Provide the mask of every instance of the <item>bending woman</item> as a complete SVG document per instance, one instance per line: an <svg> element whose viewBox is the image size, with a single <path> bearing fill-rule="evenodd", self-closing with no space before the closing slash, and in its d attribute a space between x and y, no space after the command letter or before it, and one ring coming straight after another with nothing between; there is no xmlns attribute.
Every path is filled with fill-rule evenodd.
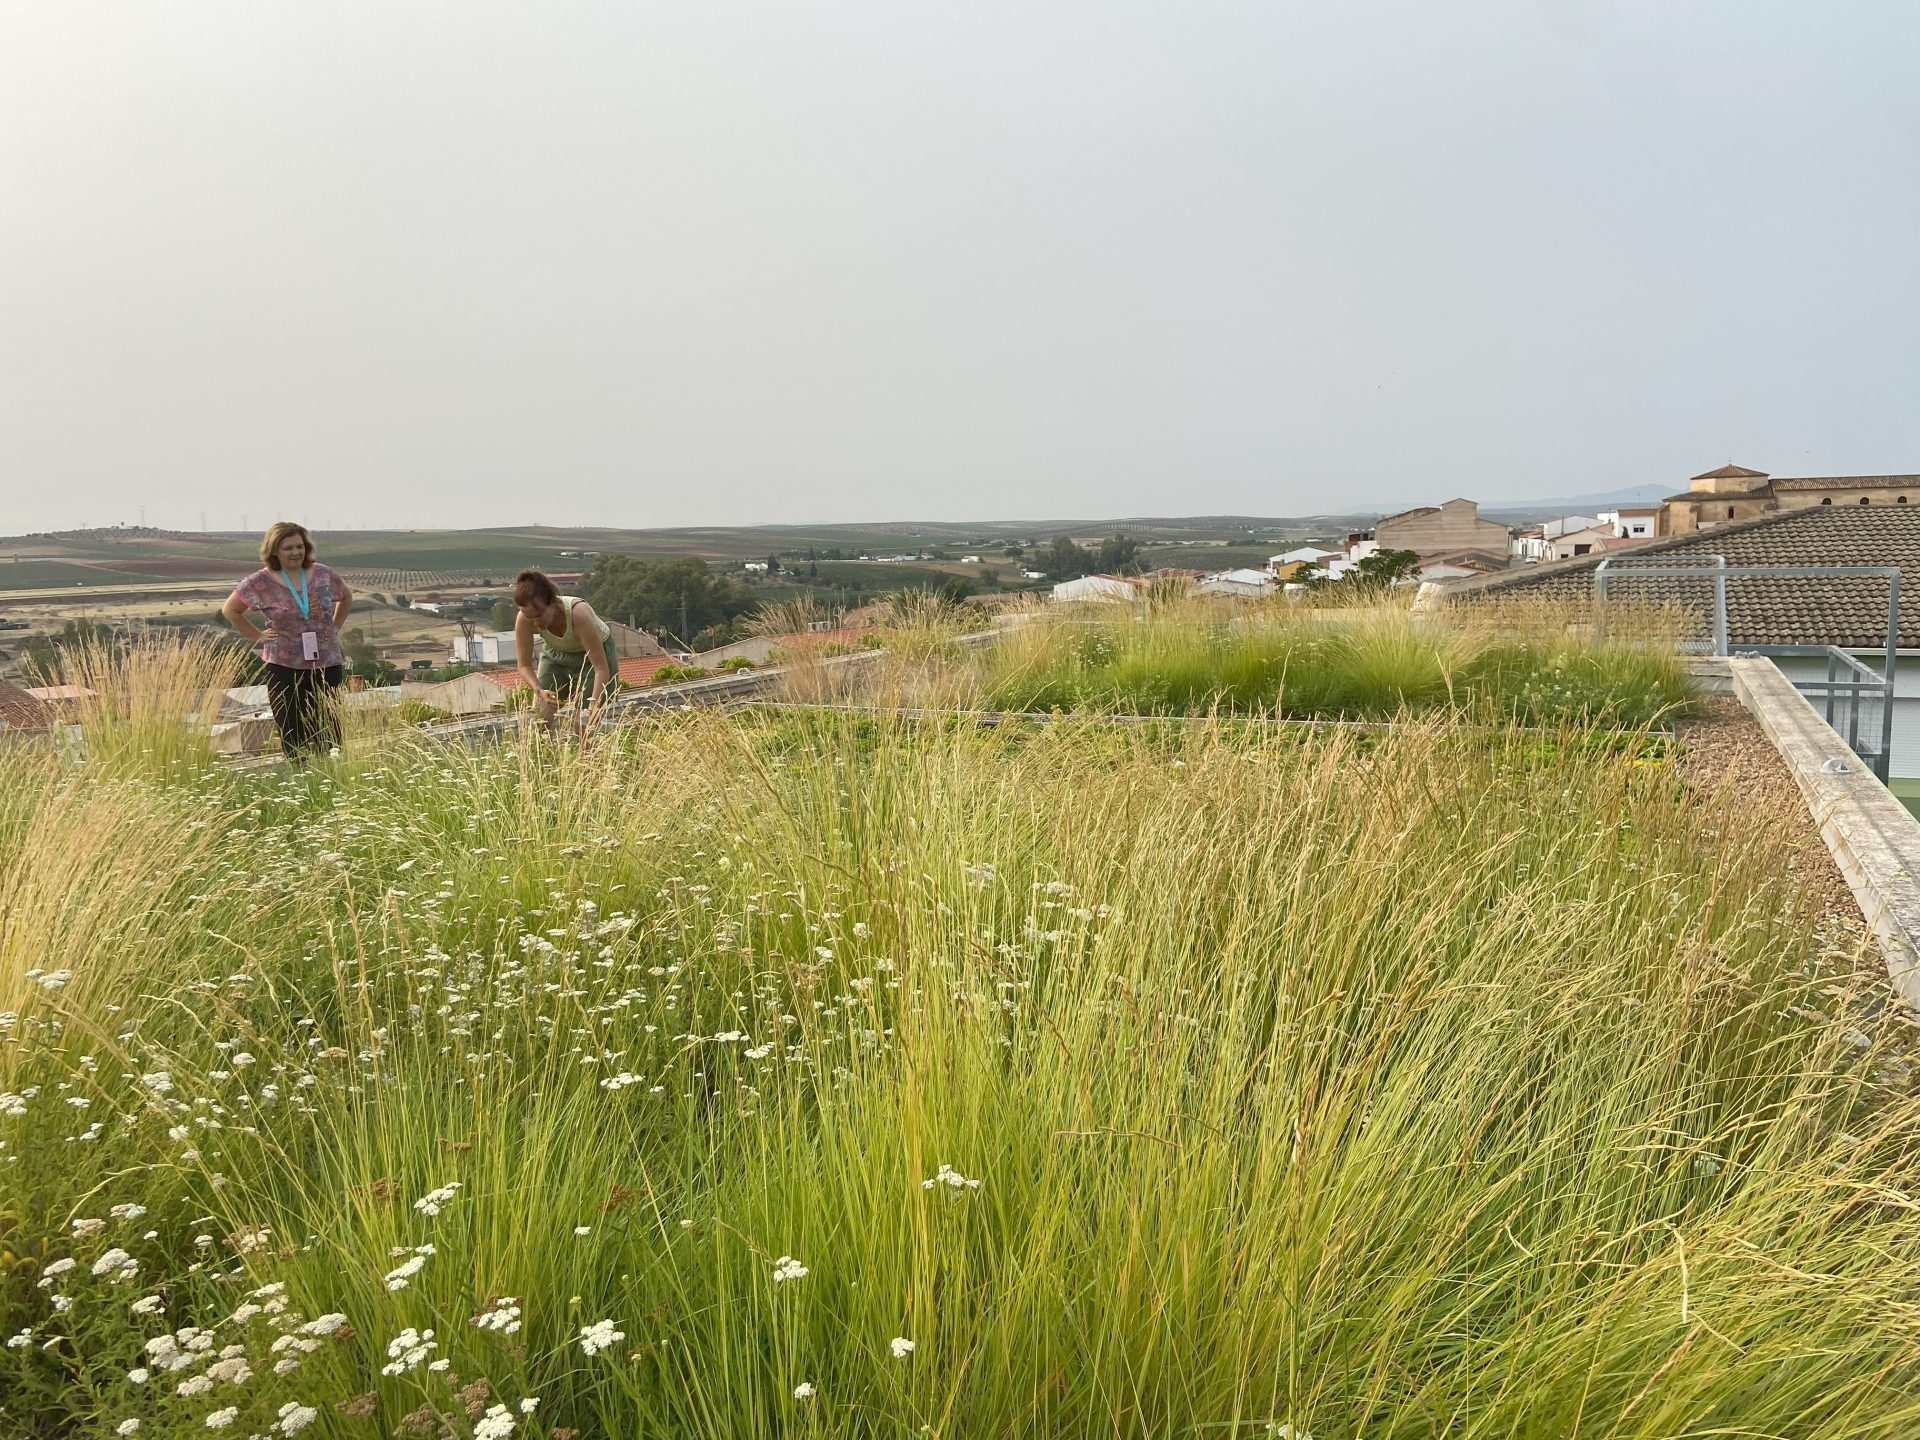
<svg viewBox="0 0 1920 1440"><path fill-rule="evenodd" d="M515 624L516 665L521 676L534 688L536 706L543 719L552 722L558 703L577 703L585 697L602 702L611 692L615 682L611 628L584 599L562 595L547 574L530 568L516 576L511 594L518 611ZM540 642L537 671L533 656L535 638Z"/></svg>
<svg viewBox="0 0 1920 1440"><path fill-rule="evenodd" d="M255 646L265 667L270 707L281 738L283 755L296 764L341 745L341 725L334 695L342 680L344 657L338 631L352 604L352 592L337 572L316 562L312 537L302 525L280 521L268 528L259 551L264 566L238 584L222 608L224 618ZM266 625L258 627L249 617L249 610L263 616Z"/></svg>

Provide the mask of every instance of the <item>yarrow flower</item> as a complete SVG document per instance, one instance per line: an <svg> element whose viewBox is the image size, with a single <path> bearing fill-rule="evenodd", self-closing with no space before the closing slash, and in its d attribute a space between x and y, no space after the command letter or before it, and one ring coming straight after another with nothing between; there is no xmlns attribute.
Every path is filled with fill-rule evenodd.
<svg viewBox="0 0 1920 1440"><path fill-rule="evenodd" d="M811 1399L815 1396L815 1387L809 1382L803 1381L796 1386L793 1392L794 1399L803 1401Z"/></svg>
<svg viewBox="0 0 1920 1440"><path fill-rule="evenodd" d="M922 1181L923 1190L933 1190L936 1186L945 1185L954 1190L979 1189L983 1181L976 1179L969 1179L956 1170L950 1164L941 1163L934 1177Z"/></svg>
<svg viewBox="0 0 1920 1440"><path fill-rule="evenodd" d="M891 1352L895 1359L904 1359L916 1349L916 1341L903 1337L895 1337L890 1343Z"/></svg>
<svg viewBox="0 0 1920 1440"><path fill-rule="evenodd" d="M398 1291L406 1288L411 1278L423 1268L427 1259L436 1253L434 1245L426 1244L413 1249L409 1258L383 1278L388 1291ZM394 1252L400 1254L409 1254L405 1249Z"/></svg>
<svg viewBox="0 0 1920 1440"><path fill-rule="evenodd" d="M389 1363L382 1367L382 1375L396 1376L407 1373L423 1362L438 1348L433 1329L418 1331L408 1326L387 1345Z"/></svg>
<svg viewBox="0 0 1920 1440"><path fill-rule="evenodd" d="M460 1182L454 1181L432 1190L414 1202L414 1209L430 1218L437 1216L445 1205L449 1204L458 1190L462 1187Z"/></svg>
<svg viewBox="0 0 1920 1440"><path fill-rule="evenodd" d="M809 1268L793 1256L783 1255L776 1260L772 1276L775 1283L804 1278L810 1273Z"/></svg>
<svg viewBox="0 0 1920 1440"><path fill-rule="evenodd" d="M220 1429L230 1425L239 1413L237 1407L229 1407L209 1413L205 1421L206 1427L210 1429Z"/></svg>
<svg viewBox="0 0 1920 1440"><path fill-rule="evenodd" d="M165 1306L161 1296L157 1294L151 1294L136 1301L130 1306L132 1314L141 1315L152 1315L160 1313Z"/></svg>
<svg viewBox="0 0 1920 1440"><path fill-rule="evenodd" d="M92 1273L96 1276L111 1276L111 1283L121 1283L132 1278L138 1271L138 1262L124 1249L114 1247L103 1253L92 1266Z"/></svg>
<svg viewBox="0 0 1920 1440"><path fill-rule="evenodd" d="M141 1421L137 1418L128 1418L120 1423L116 1428L116 1434L120 1436L130 1436L138 1432L141 1426Z"/></svg>
<svg viewBox="0 0 1920 1440"><path fill-rule="evenodd" d="M284 1434L291 1435L311 1424L317 1417L317 1409L291 1401L282 1405L278 1412L277 1428Z"/></svg>
<svg viewBox="0 0 1920 1440"><path fill-rule="evenodd" d="M519 1331L521 1327L521 1308L515 1297L500 1297L492 1302L489 1308L471 1317L469 1323L477 1328L510 1335Z"/></svg>
<svg viewBox="0 0 1920 1440"><path fill-rule="evenodd" d="M591 1356L611 1347L625 1338L624 1332L616 1329L611 1319L604 1319L589 1326L582 1327L579 1333L579 1341L585 1353Z"/></svg>

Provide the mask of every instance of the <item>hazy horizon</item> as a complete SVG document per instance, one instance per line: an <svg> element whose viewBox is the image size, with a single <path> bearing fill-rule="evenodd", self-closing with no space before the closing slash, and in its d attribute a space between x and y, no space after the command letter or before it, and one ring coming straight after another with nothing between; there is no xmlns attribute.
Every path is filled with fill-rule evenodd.
<svg viewBox="0 0 1920 1440"><path fill-rule="evenodd" d="M1782 475L1920 471L1920 285L1910 255L1920 223L1920 6L1504 0L1445 7L1395 0L1343 6L839 5L255 5L180 5L0 3L0 534L129 522L230 531L274 513L371 528L649 527L981 521L981 515L1281 517L1403 508L1463 494L1492 503L1683 483L1727 459Z"/></svg>

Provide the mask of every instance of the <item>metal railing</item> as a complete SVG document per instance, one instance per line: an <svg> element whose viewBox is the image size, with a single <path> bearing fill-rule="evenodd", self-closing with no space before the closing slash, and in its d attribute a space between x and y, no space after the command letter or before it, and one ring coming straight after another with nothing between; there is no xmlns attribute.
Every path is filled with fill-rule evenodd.
<svg viewBox="0 0 1920 1440"><path fill-rule="evenodd" d="M1609 591L1614 580L1635 581L1657 577L1711 581L1710 653L1721 656L1731 653L1728 613L1728 582L1746 579L1877 579L1887 583L1887 611L1880 671L1843 649L1833 644L1765 644L1742 647L1741 652L1774 657L1819 657L1827 659L1826 680L1794 680L1795 688L1824 703L1824 719L1884 783L1889 776L1897 658L1901 570L1896 566L1800 565L1729 565L1724 554L1701 555L1702 563L1689 565L1667 559L1605 558L1595 569L1595 633L1604 639ZM1877 704L1877 717L1867 713Z"/></svg>

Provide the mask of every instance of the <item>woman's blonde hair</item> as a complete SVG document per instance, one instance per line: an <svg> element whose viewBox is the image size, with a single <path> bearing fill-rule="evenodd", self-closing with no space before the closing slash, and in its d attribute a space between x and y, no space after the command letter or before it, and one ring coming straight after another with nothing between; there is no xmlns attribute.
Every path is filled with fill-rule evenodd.
<svg viewBox="0 0 1920 1440"><path fill-rule="evenodd" d="M260 547L260 558L268 569L277 571L282 568L277 552L282 542L291 536L297 535L305 544L305 563L310 564L316 559L316 550L311 536L305 527L293 522L275 522L266 532Z"/></svg>

